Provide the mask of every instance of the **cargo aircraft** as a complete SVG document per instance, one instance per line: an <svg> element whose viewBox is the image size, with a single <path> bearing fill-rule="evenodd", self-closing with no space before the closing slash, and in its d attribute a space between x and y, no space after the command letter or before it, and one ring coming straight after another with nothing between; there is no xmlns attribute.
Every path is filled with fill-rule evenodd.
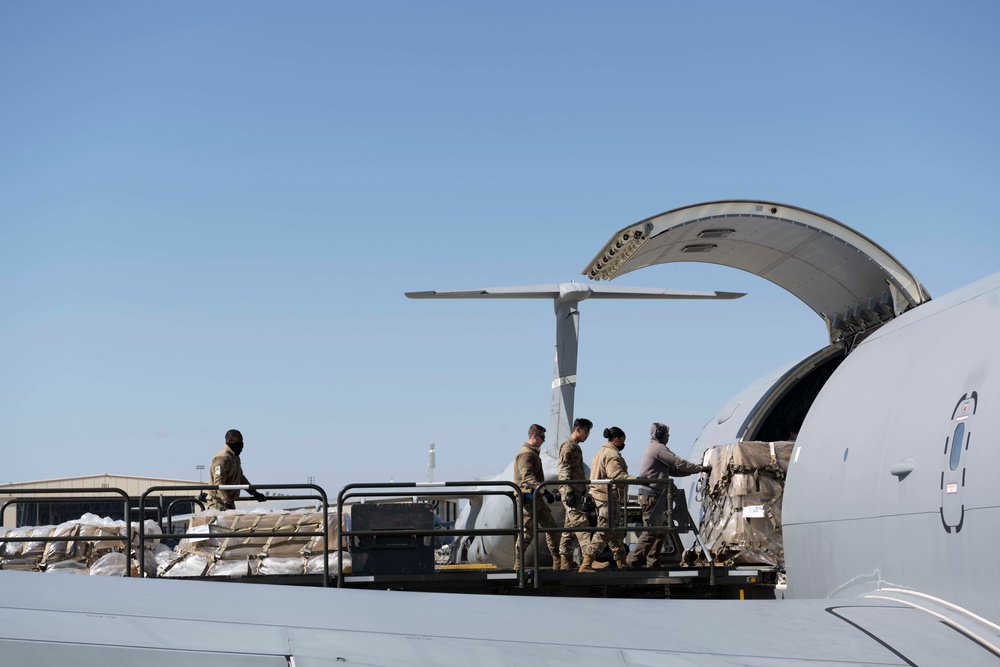
<svg viewBox="0 0 1000 667"><path fill-rule="evenodd" d="M784 493L784 542L788 587L783 601L578 599L360 591L0 572L0 660L10 665L174 665L304 667L343 665L396 666L669 666L1000 665L1000 585L989 560L999 547L1000 489L989 477L999 460L1000 412L992 402L1000 393L1000 272L935 300L899 262L871 240L828 217L781 203L725 200L676 209L618 230L583 272L592 280L605 280L661 262L707 261L749 271L788 289L826 321L830 341L823 349L760 380L729 402L709 421L696 443L696 450L741 439L769 440L802 418Z"/></svg>

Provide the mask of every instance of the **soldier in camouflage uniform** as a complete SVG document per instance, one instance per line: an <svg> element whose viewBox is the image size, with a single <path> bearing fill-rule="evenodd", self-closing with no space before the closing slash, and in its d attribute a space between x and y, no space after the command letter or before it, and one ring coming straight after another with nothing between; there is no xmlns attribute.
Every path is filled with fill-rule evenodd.
<svg viewBox="0 0 1000 667"><path fill-rule="evenodd" d="M539 450L545 439L545 428L533 423L528 429L528 439L517 453L514 464L514 481L521 489L523 501L523 531L515 546L515 558L514 569L518 569L520 564L521 542L526 552L532 540L534 520L532 515L533 493L536 486L545 480ZM543 528L555 528L556 524L547 503L554 502L554 496L544 488L540 493L546 502L537 502L537 515L538 525ZM552 533L544 533L550 551L554 559L559 553L557 534Z"/></svg>
<svg viewBox="0 0 1000 667"><path fill-rule="evenodd" d="M564 484L559 487L565 510L564 532L560 538L560 554L557 562L557 555L553 556L554 568L565 570L576 569L580 566L572 560L574 541L578 540L582 553L586 553L590 543L590 534L586 532L574 532L570 529L578 527L590 527L587 515L579 509L586 490L586 484ZM558 476L560 480L579 480L588 479L584 468L581 444L586 441L593 426L591 421L583 418L574 420L572 435L560 447L558 458Z"/></svg>

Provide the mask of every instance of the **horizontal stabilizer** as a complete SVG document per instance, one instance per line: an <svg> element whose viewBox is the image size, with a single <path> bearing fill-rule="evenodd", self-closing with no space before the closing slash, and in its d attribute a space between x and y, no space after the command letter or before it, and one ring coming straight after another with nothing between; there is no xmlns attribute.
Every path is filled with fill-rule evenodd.
<svg viewBox="0 0 1000 667"><path fill-rule="evenodd" d="M557 298L559 294L559 284L546 284L544 285L520 286L489 288L470 290L436 290L404 293L409 298L415 299L440 298Z"/></svg>
<svg viewBox="0 0 1000 667"><path fill-rule="evenodd" d="M572 295L571 300L582 300L588 298L613 299L733 299L743 297L745 293L710 291L677 290L658 288L624 287L599 284L570 283L486 288L474 290L454 290L406 292L407 297L413 299L441 299L508 298L513 299L536 298L548 298L565 300Z"/></svg>
<svg viewBox="0 0 1000 667"><path fill-rule="evenodd" d="M716 291L701 291L630 287L614 287L600 284L588 285L592 294L590 298L643 299L735 299L743 297L746 293Z"/></svg>

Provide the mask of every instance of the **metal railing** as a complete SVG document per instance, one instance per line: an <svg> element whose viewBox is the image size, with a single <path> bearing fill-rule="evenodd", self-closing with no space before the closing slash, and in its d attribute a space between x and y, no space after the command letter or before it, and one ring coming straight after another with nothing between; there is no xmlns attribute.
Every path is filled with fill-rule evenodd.
<svg viewBox="0 0 1000 667"><path fill-rule="evenodd" d="M168 505L167 510L167 523L165 529L162 522L162 517L160 523L161 529L166 534L173 534L173 525L174 507L179 503L190 503L193 505L197 505L200 507L200 511L205 511L205 503L199 498L185 498L182 497L173 499Z"/></svg>
<svg viewBox="0 0 1000 667"><path fill-rule="evenodd" d="M115 502L120 499L123 504L125 529L125 549L126 559L125 576L130 577L132 562L131 554L132 540L132 498L122 489L112 487L92 488L79 488L40 489L36 488L6 488L2 491L5 495L28 494L43 494L48 495L92 493L105 495L50 499L27 496L8 500L0 509L0 519L8 506L12 504L37 504L45 502L70 503L75 502ZM122 535L108 536L41 536L20 538L3 535L0 539L0 544L11 542L47 542L110 541L122 541ZM140 528L143 521L139 521Z"/></svg>
<svg viewBox="0 0 1000 667"><path fill-rule="evenodd" d="M666 509L662 511L664 523L660 525L642 526L641 531L655 534L660 533L693 532L697 543L701 548L709 564L711 585L715 583L715 573L714 562L701 539L700 535L685 505L683 509L688 529L682 529L674 526L674 497L675 485L662 478L634 478L617 480L551 480L540 483L533 489L531 510L533 519L532 543L534 547L534 562L538 564L540 555L540 546L539 534L555 534L559 536L565 533L625 533L631 528L624 518L624 507L620 509L615 487L624 487L622 494L627 499L629 485L656 486L666 485L667 489L661 493ZM580 486L607 485L608 489L608 526L539 527L538 517L538 503L542 490L563 485ZM533 587L540 588L540 571L537 567ZM623 525L615 525L620 518Z"/></svg>
<svg viewBox="0 0 1000 667"><path fill-rule="evenodd" d="M354 497L375 498L390 498L399 497L399 489L413 489L419 491L420 495L429 497L442 496L482 497L491 496L507 496L513 503L516 527L509 529L443 529L439 528L423 529L406 528L400 529L350 530L342 532L342 536L451 536L455 537L501 535L520 536L523 532L523 508L521 492L518 486L508 481L473 481L469 482L409 482L349 484L343 488L338 496L337 505L338 513L342 513L345 501ZM519 566L517 570L518 587L524 588L526 582L524 567L524 545L518 540ZM343 588L344 582L343 568L339 568L336 585ZM338 542L338 556L342 558L343 540ZM493 487L497 490L484 490L483 487ZM397 491L382 491L382 489L397 489ZM362 489L370 489L364 492L356 491ZM462 489L463 493L457 493L457 489Z"/></svg>
<svg viewBox="0 0 1000 667"><path fill-rule="evenodd" d="M329 570L329 532L326 528L329 518L329 505L326 492L320 486L313 484L253 484L255 490L283 490L306 489L314 490L316 495L282 495L274 500L316 500L321 501L323 521L323 531L268 531L268 537L322 537L323 547L323 587L329 586L330 575ZM215 485L199 484L195 485L159 486L149 487L140 498L140 507L144 507L148 496L153 492L172 491L244 490L249 491L251 485ZM159 536L147 537L140 521L138 539L140 547L140 559L146 540L161 538ZM189 533L173 534L170 536L177 539L206 537L204 533ZM338 533L342 515L338 510ZM338 571L343 569L338 566Z"/></svg>
<svg viewBox="0 0 1000 667"><path fill-rule="evenodd" d="M532 533L534 563L540 562L541 536L546 534L620 532L634 528L624 521L615 489L622 486L626 495L628 485L666 484L664 479L637 478L622 480L550 480L537 485L529 498L511 481L361 483L344 486L337 498L337 559L342 566L345 551L344 538L371 536L463 537L514 536L518 564L516 571L518 587L526 588L525 541L517 538L524 533L524 510L530 510L533 519ZM394 498L408 488L427 498L505 496L512 502L515 527L489 529L419 528L390 528L370 530L343 530L345 501L355 498ZM124 576L132 576L133 512L155 507L162 522L162 503L150 504L150 495L167 491L191 492L191 497L174 498L166 510L171 539L205 538L205 533L173 533L173 509L177 503L190 502L205 507L196 497L197 492L213 490L250 490L250 485L191 484L149 487L135 505L125 491L117 488L5 489L3 493L13 495L23 492L26 496L9 500L0 507L0 516L9 505L51 502L122 502L124 515L127 564ZM585 486L606 485L608 489L608 526L541 527L537 519L542 490L561 485ZM261 490L309 490L315 493L273 497L282 500L317 500L324 518L322 531L267 531L268 537L322 537L323 585L330 586L329 503L325 490L314 484L265 484L252 487ZM686 532L674 524L674 484L669 483L664 493L663 525L641 526L642 532L654 533ZM40 542L121 541L123 536L62 536L10 537L0 535L0 545L9 542ZM682 506L686 523L709 564L711 584L716 583L714 562L702 540L686 506ZM146 542L166 535L147 536L142 516L138 519L136 557L141 572L145 575L144 553ZM337 587L344 587L344 567L338 566L336 580ZM538 589L542 576L536 565L533 586ZM42 496L76 494L53 500ZM103 494L83 496L78 494Z"/></svg>

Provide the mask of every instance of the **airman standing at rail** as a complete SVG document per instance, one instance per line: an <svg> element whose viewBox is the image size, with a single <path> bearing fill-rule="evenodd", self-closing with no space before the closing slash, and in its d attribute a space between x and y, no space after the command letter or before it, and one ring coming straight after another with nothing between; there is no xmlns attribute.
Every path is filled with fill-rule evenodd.
<svg viewBox="0 0 1000 667"><path fill-rule="evenodd" d="M266 496L253 488L251 484L243 474L240 457L244 446L242 433L235 429L230 429L225 436L225 445L213 458L210 469L210 484L215 485L245 485L249 487L248 491L259 503L267 500ZM221 511L235 508L235 501L241 493L239 489L208 490L209 507Z"/></svg>
<svg viewBox="0 0 1000 667"><path fill-rule="evenodd" d="M566 531L560 536L560 554L553 556L553 569L572 570L580 566L572 560L574 541L579 541L582 554L586 553L590 543L590 534L586 532L572 532L573 527L590 527L587 515L580 509L587 485L581 484L564 484L560 486L560 492L565 511L564 527ZM590 420L580 418L574 421L572 434L560 447L558 457L558 476L560 480L583 480L587 478L584 467L582 450L580 445L587 440L593 425Z"/></svg>
<svg viewBox="0 0 1000 667"><path fill-rule="evenodd" d="M539 450L545 439L545 428L537 424L532 424L528 431L528 439L517 453L514 464L514 481L520 488L522 493L523 525L522 535L518 537L515 547L515 555L514 570L519 569L522 546L525 552L532 541L534 528L533 503L534 489L545 480ZM540 528L555 528L556 524L547 503L554 502L554 496L544 487L540 493L545 502L537 502L537 520ZM545 533L545 539L554 560L559 555L559 543L555 533Z"/></svg>
<svg viewBox="0 0 1000 667"><path fill-rule="evenodd" d="M590 493L596 504L598 516L598 528L609 528L612 524L612 519L618 525L617 530L607 530L595 533L585 554L578 572L593 572L596 558L600 556L606 545L610 547L617 567L625 568L628 549L624 542L623 521L610 515L609 501L613 500L616 516L625 506L627 486L623 485L594 484L599 480L622 480L635 479L628 471L627 464L621 454L625 446L626 435L619 427L612 427L604 430L603 435L608 440L597 453L592 461Z"/></svg>
<svg viewBox="0 0 1000 667"><path fill-rule="evenodd" d="M673 484L669 477L680 477L698 473L711 471L711 466L705 466L690 462L676 455L666 446L669 439L669 427L662 423L652 423L650 430L650 443L642 456L639 478L666 479L666 483L639 487L638 503L642 511L643 526L647 527L665 526L665 502L659 502L662 494ZM665 532L655 532L643 531L627 561L629 568L653 569L660 567L660 556L666 537Z"/></svg>

